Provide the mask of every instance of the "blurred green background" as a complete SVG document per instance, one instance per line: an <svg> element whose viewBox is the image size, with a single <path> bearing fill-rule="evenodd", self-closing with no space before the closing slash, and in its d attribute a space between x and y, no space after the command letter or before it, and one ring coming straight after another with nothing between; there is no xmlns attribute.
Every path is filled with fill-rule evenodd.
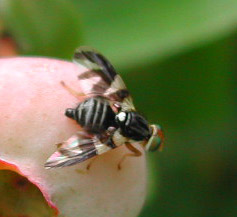
<svg viewBox="0 0 237 217"><path fill-rule="evenodd" d="M99 50L108 57L123 77L133 96L136 106L150 121L161 124L165 130L166 140L166 146L162 153L154 153L147 155L149 164L149 195L140 217L160 216L165 217L232 217L237 216L237 123L237 75L237 0L140 0L134 1L116 0L91 0L87 1L75 0L0 0L0 56L21 55L47 56L61 58L70 60L75 48L81 45L89 45Z"/></svg>

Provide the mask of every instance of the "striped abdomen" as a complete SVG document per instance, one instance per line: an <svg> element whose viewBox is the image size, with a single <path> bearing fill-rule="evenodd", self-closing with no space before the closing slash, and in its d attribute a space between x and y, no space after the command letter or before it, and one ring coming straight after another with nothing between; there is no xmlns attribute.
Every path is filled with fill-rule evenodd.
<svg viewBox="0 0 237 217"><path fill-rule="evenodd" d="M115 126L116 125L115 120L115 114L111 108L107 100L101 97L93 97L87 99L81 103L74 109L67 109L66 114L66 116L72 118L78 122L81 126L87 130L92 133L101 133L106 130L111 126Z"/></svg>

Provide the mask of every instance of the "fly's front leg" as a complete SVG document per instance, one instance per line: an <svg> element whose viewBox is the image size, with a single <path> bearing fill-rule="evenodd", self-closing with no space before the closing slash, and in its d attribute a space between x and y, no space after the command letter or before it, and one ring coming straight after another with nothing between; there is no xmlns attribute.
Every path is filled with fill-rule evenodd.
<svg viewBox="0 0 237 217"><path fill-rule="evenodd" d="M81 93L78 92L67 85L66 85L64 81L61 81L60 83L69 93L75 97L80 99L81 97L85 97L85 94Z"/></svg>
<svg viewBox="0 0 237 217"><path fill-rule="evenodd" d="M128 157L138 157L142 155L142 152L141 152L130 143L126 142L128 143L125 143L126 147L131 151L134 153L128 153L124 155L121 159L118 164L118 170L121 170L121 166L124 160Z"/></svg>

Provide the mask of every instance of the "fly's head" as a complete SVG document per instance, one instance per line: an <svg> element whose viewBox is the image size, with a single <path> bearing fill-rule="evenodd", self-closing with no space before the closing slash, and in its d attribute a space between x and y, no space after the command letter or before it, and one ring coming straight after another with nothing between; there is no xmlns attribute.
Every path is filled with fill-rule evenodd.
<svg viewBox="0 0 237 217"><path fill-rule="evenodd" d="M145 147L146 151L150 151L153 152L157 150L161 151L163 147L164 143L164 133L162 129L159 125L150 125L151 131L152 129L152 134L148 141L145 145Z"/></svg>

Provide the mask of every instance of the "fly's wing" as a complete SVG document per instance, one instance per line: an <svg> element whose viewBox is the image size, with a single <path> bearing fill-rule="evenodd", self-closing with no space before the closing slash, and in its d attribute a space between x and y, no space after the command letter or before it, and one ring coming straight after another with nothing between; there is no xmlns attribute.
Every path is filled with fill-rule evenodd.
<svg viewBox="0 0 237 217"><path fill-rule="evenodd" d="M85 132L81 131L74 135L66 141L57 145L57 151L51 155L45 164L45 168L49 169L50 168L61 167L70 166L84 161L95 156L106 152L113 148L115 148L108 145L104 144L94 135L90 135Z"/></svg>
<svg viewBox="0 0 237 217"><path fill-rule="evenodd" d="M115 102L121 106L123 110L135 110L132 100L128 91L121 77L117 73L114 68L108 60L102 55L98 52L88 47L80 47L75 51L73 60L75 64L80 64L86 67L88 70L80 73L78 76L83 91L85 95L101 96L105 97L114 102Z"/></svg>

